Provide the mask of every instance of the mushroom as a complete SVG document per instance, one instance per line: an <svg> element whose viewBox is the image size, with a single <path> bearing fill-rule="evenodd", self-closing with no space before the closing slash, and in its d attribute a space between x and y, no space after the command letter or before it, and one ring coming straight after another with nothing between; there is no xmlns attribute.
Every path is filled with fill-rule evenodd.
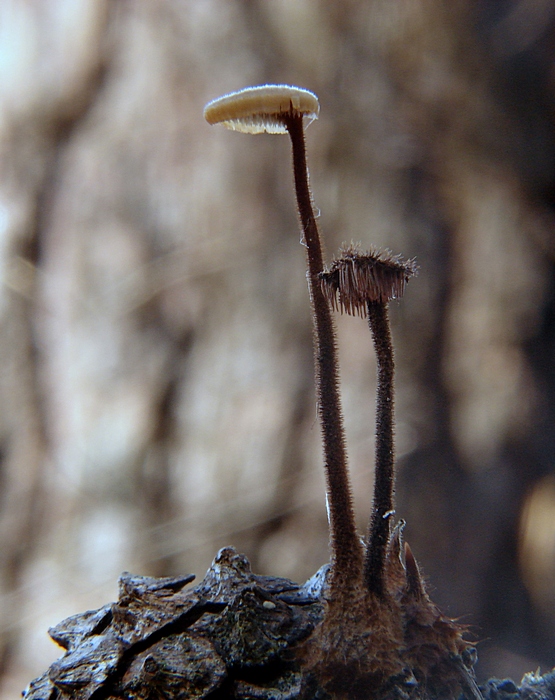
<svg viewBox="0 0 555 700"><path fill-rule="evenodd" d="M386 697L391 689L406 683L407 697L416 682L440 688L442 679L446 679L450 688L462 687L469 698L481 700L466 657L470 645L462 637L464 629L442 614L429 599L410 548L402 548L402 520L391 533L390 521L393 514L394 480L393 401L394 362L387 306L391 299L401 297L407 281L417 270L414 261L374 251L364 254L352 246L344 250L341 258L324 271L322 248L308 180L304 128L320 113L317 97L309 91L287 85L263 85L231 93L206 104L204 115L208 122L246 133L289 133L292 145L295 190L308 262L308 278L314 325L316 380L319 413L324 445L332 554L332 565L322 621L298 648L298 657L303 666L304 695L311 695L313 677L332 698ZM333 308L368 317L377 356L378 371L376 463L374 501L365 554L357 535L348 476L345 440L339 393L334 324L331 313ZM433 645L433 659L429 662L426 654L429 644Z"/></svg>
<svg viewBox="0 0 555 700"><path fill-rule="evenodd" d="M242 89L212 100L205 106L204 116L209 125L220 124L230 129L245 133L287 133L287 128L283 121L282 115L291 111L302 115L305 127L318 117L319 111L319 102L315 94L307 90L296 87L284 85L264 85Z"/></svg>
<svg viewBox="0 0 555 700"><path fill-rule="evenodd" d="M376 609L383 613L396 604L402 621L402 641L399 646L401 665L410 670L420 687L426 688L432 698L447 692L450 697L457 697L461 691L471 700L483 700L472 670L474 649L472 643L463 637L468 628L443 614L429 598L418 565L407 542L402 545L403 520L391 531L391 517L394 513L394 359L388 315L388 302L403 295L406 283L418 271L415 261L376 251L364 253L352 245L343 249L341 257L333 262L328 271L321 273L320 277L324 294L333 308L354 315L367 316L376 352L378 373L376 431L376 454L374 500L370 522L364 566L364 574L366 589L371 598L380 602ZM392 648L387 653L387 637L381 650L382 658L395 659ZM387 624L396 622L394 617Z"/></svg>
<svg viewBox="0 0 555 700"><path fill-rule="evenodd" d="M332 307L353 315L367 315L376 353L378 381L377 386L376 441L374 499L369 529L364 568L366 585L369 591L384 599L386 591L385 571L387 550L391 532L390 521L394 511L394 487L395 483L394 466L394 355L388 315L388 302L392 299L402 297L407 280L416 273L417 267L413 260L404 261L401 257L375 251L363 253L353 246L343 248L341 257L333 262L329 270L320 275L323 292Z"/></svg>
<svg viewBox="0 0 555 700"><path fill-rule="evenodd" d="M343 596L344 589L360 579L363 560L363 549L356 530L348 473L346 449L339 389L339 375L336 351L335 330L331 311L321 287L319 276L324 268L320 235L313 209L307 169L304 127L319 116L318 97L308 90L286 85L264 85L242 89L213 100L206 105L204 112L205 119L211 124L220 124L234 130L246 133L288 133L291 140L295 189L304 242L307 250L309 286L314 326L315 367L318 407L323 441L327 482L327 497L332 557L329 599Z"/></svg>

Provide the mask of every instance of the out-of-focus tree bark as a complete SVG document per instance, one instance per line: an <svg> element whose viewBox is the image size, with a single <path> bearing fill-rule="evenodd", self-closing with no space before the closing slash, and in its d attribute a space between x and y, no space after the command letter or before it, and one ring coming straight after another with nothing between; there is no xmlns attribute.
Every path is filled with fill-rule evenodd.
<svg viewBox="0 0 555 700"><path fill-rule="evenodd" d="M258 572L303 579L327 559L327 536L319 439L312 381L311 333L304 265L292 195L289 144L285 138L234 134L203 123L202 108L213 97L250 84L282 81L313 89L321 97L321 118L307 132L312 181L329 257L344 240L385 247L418 258L421 273L392 312L397 355L398 515L408 519L407 536L433 586L435 599L453 615L464 615L481 639L479 675L505 675L553 665L555 550L553 327L554 240L553 13L548 2L515 2L509 7L438 0L411 2L172 1L58 0L43 4L9 0L0 6L0 276L0 398L0 635L5 698L22 687L57 655L45 630L63 617L113 600L121 570L147 574L203 573L219 547L229 543L246 552ZM360 319L338 318L345 412L356 505L362 533L366 526L372 484L374 361L368 329Z"/></svg>

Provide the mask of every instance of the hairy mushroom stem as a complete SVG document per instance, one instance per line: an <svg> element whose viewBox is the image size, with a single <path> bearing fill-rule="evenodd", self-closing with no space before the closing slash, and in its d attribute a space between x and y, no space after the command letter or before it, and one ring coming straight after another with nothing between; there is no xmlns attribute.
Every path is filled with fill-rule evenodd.
<svg viewBox="0 0 555 700"><path fill-rule="evenodd" d="M394 431L394 354L389 321L388 309L386 303L379 301L368 301L367 305L369 326L372 334L377 361L376 418L375 469L374 497L370 522L364 569L365 581L369 590L382 598L385 593L385 562L390 535L390 525L391 517L394 513L394 490L395 486L394 467L395 460Z"/></svg>
<svg viewBox="0 0 555 700"><path fill-rule="evenodd" d="M323 270L323 258L321 241L313 209L309 182L304 134L305 124L318 117L319 106L317 97L309 91L287 85L266 85L249 88L217 98L206 105L204 115L210 124L220 123L228 128L246 133L289 133L292 149L295 190L308 262L308 277L313 316L316 387L323 442L327 483L327 497L332 557L330 599L344 598L343 591L362 585L363 569L363 549L357 533L348 474L347 457L339 388L339 378L334 325L330 307L322 290L319 277Z"/></svg>
<svg viewBox="0 0 555 700"><path fill-rule="evenodd" d="M333 559L331 590L344 585L347 578L357 579L360 572L362 552L356 528L348 475L347 460L339 387L339 377L334 324L329 305L322 290L319 276L324 270L322 247L318 228L313 209L308 177L304 131L302 117L292 112L283 118L291 139L295 188L300 219L307 252L309 288L313 311L315 338L315 358L318 407L323 437L327 483L328 502Z"/></svg>

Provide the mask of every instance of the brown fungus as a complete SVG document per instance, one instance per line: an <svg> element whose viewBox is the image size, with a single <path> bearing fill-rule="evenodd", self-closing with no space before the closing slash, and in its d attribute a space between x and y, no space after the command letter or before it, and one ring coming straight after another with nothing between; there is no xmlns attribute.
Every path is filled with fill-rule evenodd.
<svg viewBox="0 0 555 700"><path fill-rule="evenodd" d="M405 261L400 256L374 251L363 253L352 245L343 249L341 257L334 261L329 270L319 276L326 297L333 307L353 315L367 315L376 353L378 378L377 391L375 475L373 508L369 529L365 561L365 579L368 590L382 599L386 593L386 578L385 573L387 550L391 532L390 521L394 511L395 462L394 439L394 355L387 306L389 301L402 296L407 282L418 271L414 260Z"/></svg>
<svg viewBox="0 0 555 700"><path fill-rule="evenodd" d="M428 596L419 568L408 544L402 542L403 520L392 531L390 523L394 514L395 461L394 440L394 358L388 314L388 301L402 296L408 280L418 272L415 261L376 251L365 253L350 245L342 250L342 254L320 277L324 293L332 308L354 315L367 316L377 357L376 463L375 468L374 500L367 541L365 561L365 586L371 600L378 600L373 606L375 618L387 619L387 611L394 611L390 624L393 631L399 622L402 627L402 641L397 642L398 662L410 671L428 697L456 697L461 690L467 698L482 700L472 669L472 644L463 637L467 628L444 615ZM390 668L396 659L395 651L384 637L381 648L374 652L389 660Z"/></svg>

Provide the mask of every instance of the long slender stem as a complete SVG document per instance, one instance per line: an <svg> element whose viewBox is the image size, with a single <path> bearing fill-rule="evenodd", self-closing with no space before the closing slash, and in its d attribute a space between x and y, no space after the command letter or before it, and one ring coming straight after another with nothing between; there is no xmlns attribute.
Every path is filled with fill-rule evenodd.
<svg viewBox="0 0 555 700"><path fill-rule="evenodd" d="M307 170L306 153L302 116L292 114L284 119L291 139L296 197L306 246L308 263L308 279L313 312L315 343L315 366L318 407L324 446L332 554L332 593L348 579L360 577L362 562L362 548L357 534L348 475L346 449L339 390L338 365L336 355L335 330L329 306L322 292L318 274L323 271L323 258L319 232L313 210Z"/></svg>
<svg viewBox="0 0 555 700"><path fill-rule="evenodd" d="M393 511L394 489L394 356L389 323L387 303L367 301L368 319L376 353L378 378L377 387L375 473L374 500L369 530L365 564L365 578L368 589L382 598L385 592L384 569L387 547L390 535L390 517Z"/></svg>

